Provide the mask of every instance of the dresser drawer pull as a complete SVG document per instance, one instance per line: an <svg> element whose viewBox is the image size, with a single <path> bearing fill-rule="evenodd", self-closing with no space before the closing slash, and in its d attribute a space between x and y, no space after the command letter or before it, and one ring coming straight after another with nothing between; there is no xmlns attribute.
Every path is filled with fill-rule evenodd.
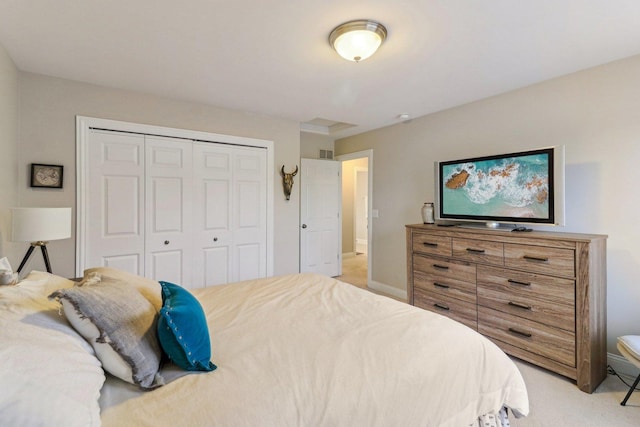
<svg viewBox="0 0 640 427"><path fill-rule="evenodd" d="M531 283L529 282L525 282L517 281L512 279L508 279L508 282L512 284L520 285L525 286L531 286Z"/></svg>
<svg viewBox="0 0 640 427"><path fill-rule="evenodd" d="M437 303L434 304L434 305L436 308L448 311L451 309L449 307L443 304Z"/></svg>
<svg viewBox="0 0 640 427"><path fill-rule="evenodd" d="M433 264L433 267L437 269L444 270L449 270L449 267L447 266L445 266L437 264Z"/></svg>
<svg viewBox="0 0 640 427"><path fill-rule="evenodd" d="M539 257L527 255L524 255L523 258L528 261L541 262L548 262L550 258L546 257Z"/></svg>
<svg viewBox="0 0 640 427"><path fill-rule="evenodd" d="M450 287L449 285L443 284L436 282L435 282L432 284L436 287L442 288L445 289L449 289Z"/></svg>
<svg viewBox="0 0 640 427"><path fill-rule="evenodd" d="M527 310L531 310L532 308L531 306L524 304L510 301L508 304L508 305L519 308Z"/></svg>
<svg viewBox="0 0 640 427"><path fill-rule="evenodd" d="M479 249L470 248L466 248L467 253L468 252L475 253L481 253L479 254L485 253L485 250Z"/></svg>
<svg viewBox="0 0 640 427"><path fill-rule="evenodd" d="M524 337L530 338L533 335L530 333L524 332L511 327L507 329L509 330L508 331L514 334L520 335Z"/></svg>
<svg viewBox="0 0 640 427"><path fill-rule="evenodd" d="M437 247L438 245L437 243L427 242L423 242L424 247L425 246L432 247Z"/></svg>

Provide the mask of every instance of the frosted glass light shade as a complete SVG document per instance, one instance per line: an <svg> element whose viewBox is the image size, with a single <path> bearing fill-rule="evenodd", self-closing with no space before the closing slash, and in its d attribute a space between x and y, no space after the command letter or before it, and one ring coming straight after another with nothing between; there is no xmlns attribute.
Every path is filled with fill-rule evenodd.
<svg viewBox="0 0 640 427"><path fill-rule="evenodd" d="M28 242L47 241L71 238L71 208L11 208L12 214L12 235L11 240L17 242Z"/></svg>
<svg viewBox="0 0 640 427"><path fill-rule="evenodd" d="M330 33L329 42L339 55L348 60L358 62L367 58L374 54L385 39L387 34L386 28L381 24L377 22L368 20L356 20L347 22L338 26Z"/></svg>

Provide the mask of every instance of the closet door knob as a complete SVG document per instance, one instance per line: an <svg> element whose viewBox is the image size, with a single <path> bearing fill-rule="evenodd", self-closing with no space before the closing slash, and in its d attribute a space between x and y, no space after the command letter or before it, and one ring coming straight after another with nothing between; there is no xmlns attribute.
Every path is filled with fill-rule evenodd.
<svg viewBox="0 0 640 427"><path fill-rule="evenodd" d="M305 229L307 228L307 225L306 224L302 224L302 228Z"/></svg>
<svg viewBox="0 0 640 427"><path fill-rule="evenodd" d="M166 245L167 245L171 242L169 240L165 240L164 243Z"/></svg>
<svg viewBox="0 0 640 427"><path fill-rule="evenodd" d="M213 239L214 242L217 242L218 240L217 236L216 238L215 236Z"/></svg>

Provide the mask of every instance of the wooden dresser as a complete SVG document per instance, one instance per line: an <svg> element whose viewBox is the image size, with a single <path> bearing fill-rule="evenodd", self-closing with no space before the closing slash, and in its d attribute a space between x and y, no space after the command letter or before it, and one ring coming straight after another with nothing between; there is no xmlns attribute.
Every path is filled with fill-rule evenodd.
<svg viewBox="0 0 640 427"><path fill-rule="evenodd" d="M445 315L463 323L491 339L506 353L575 380L581 390L590 393L606 378L606 236L555 232L517 232L417 224L406 226L408 294L409 302L418 307Z"/></svg>

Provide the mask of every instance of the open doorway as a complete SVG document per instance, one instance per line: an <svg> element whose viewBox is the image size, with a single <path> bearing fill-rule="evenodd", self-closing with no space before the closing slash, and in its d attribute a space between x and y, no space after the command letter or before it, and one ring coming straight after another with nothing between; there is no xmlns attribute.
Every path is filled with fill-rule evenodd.
<svg viewBox="0 0 640 427"><path fill-rule="evenodd" d="M372 228L371 218L372 202L371 198L372 190L372 149L336 157L342 162L342 275L338 278L345 282L350 283L362 288L367 288L371 280L372 248L371 242Z"/></svg>

